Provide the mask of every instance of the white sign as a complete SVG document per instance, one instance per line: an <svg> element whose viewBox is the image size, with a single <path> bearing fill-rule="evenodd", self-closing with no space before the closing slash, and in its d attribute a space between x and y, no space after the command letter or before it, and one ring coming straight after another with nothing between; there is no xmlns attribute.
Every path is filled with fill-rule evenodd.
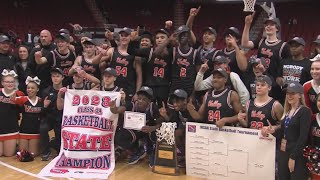
<svg viewBox="0 0 320 180"><path fill-rule="evenodd" d="M64 106L64 111L62 120L61 141L61 145L60 154L47 165L39 174L41 176L46 176L70 178L90 178L107 179L114 169L115 165L114 150L114 135L117 125L118 115L114 114L110 112L109 104L111 100L117 99L116 105L119 106L121 97L120 93L116 92L109 93L104 91L95 91L73 90L68 89L65 95Z"/></svg>
<svg viewBox="0 0 320 180"><path fill-rule="evenodd" d="M125 111L124 116L124 123L123 127L126 129L141 130L142 127L146 125L146 115L145 113L133 112L129 111Z"/></svg>
<svg viewBox="0 0 320 180"><path fill-rule="evenodd" d="M222 180L256 180L260 179L267 180L274 180L275 176L275 138L271 135L267 138L261 138L260 130L248 129L232 127L224 127L220 129L214 125L195 123L187 122L186 129L186 169L187 175L192 176L209 179Z"/></svg>

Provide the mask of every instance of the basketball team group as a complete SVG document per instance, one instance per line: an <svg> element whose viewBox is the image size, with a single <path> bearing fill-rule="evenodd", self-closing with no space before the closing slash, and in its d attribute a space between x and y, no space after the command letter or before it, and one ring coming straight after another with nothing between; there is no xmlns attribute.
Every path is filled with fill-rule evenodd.
<svg viewBox="0 0 320 180"><path fill-rule="evenodd" d="M320 36L312 42L305 42L302 37L295 37L287 42L280 40L277 35L281 30L279 18L269 18L264 20L264 37L250 41L249 33L254 17L254 13L245 17L242 34L235 26L224 30L223 37L226 47L222 49L215 49L217 33L213 27L203 27L202 37L196 37L192 30L193 22L201 8L191 8L187 24L172 30L173 21L165 21L164 27L152 33L141 29L134 30L126 27L117 32L106 31L104 40L92 38L80 24L72 24L72 33L78 34L77 38L67 29L61 29L54 38L48 30L41 30L38 43L21 45L17 48L12 48L10 38L4 34L0 35L0 66L1 80L0 103L0 156L14 156L17 151L25 150L36 156L41 156L42 161L47 161L52 157L51 150L60 151L61 137L61 126L64 104L64 94L69 89L120 92L121 96L120 107L113 101L109 102L111 113L120 114L114 139L116 160L128 157L128 164L134 164L147 156L151 169L154 165L156 136L155 132L163 122L177 122L175 134L179 167L185 167L185 122L195 122L213 124L220 128L224 126L234 126L261 130L262 136L274 135L277 140L277 152L276 156L277 172L276 176L281 180L301 180L308 179L310 173L306 165L307 159L303 156L305 146L320 147L320 99L318 95L320 91ZM140 131L123 128L123 115L125 111L146 113L146 125ZM309 57L304 56L305 43L313 43L315 49ZM248 57L246 49L257 49L257 55ZM54 129L54 138L50 138L48 132Z"/></svg>

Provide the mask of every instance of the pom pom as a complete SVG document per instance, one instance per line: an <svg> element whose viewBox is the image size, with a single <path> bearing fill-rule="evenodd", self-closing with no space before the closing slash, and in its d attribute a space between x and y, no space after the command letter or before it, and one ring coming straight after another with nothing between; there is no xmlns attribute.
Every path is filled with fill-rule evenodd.
<svg viewBox="0 0 320 180"><path fill-rule="evenodd" d="M34 160L34 154L26 150L21 150L17 152L17 156L16 154L18 160L22 162L29 162Z"/></svg>

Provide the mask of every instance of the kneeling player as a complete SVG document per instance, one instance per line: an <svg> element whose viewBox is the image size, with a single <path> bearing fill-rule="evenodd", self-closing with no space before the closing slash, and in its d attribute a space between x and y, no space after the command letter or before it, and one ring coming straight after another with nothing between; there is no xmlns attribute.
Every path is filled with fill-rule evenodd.
<svg viewBox="0 0 320 180"><path fill-rule="evenodd" d="M128 164L133 164L137 163L140 159L144 158L148 152L150 162L149 166L153 168L154 160L154 153L155 149L154 148L156 139L155 130L160 127L162 122L163 122L163 118L160 116L158 108L155 103L152 102L153 98L153 92L151 88L144 86L137 92L138 97L138 101L126 104L126 107L122 106L116 108L115 101L110 102L110 109L112 113L117 114L123 114L125 110L130 111L144 113L146 114L146 126L142 127L141 131L126 129L123 128L123 121L119 121L117 129L115 136L115 144L121 147L121 148L129 150L133 152L129 160ZM139 139L145 139L147 146L147 153L146 152L144 147L139 145Z"/></svg>
<svg viewBox="0 0 320 180"><path fill-rule="evenodd" d="M195 120L200 121L202 120L207 123L216 125L220 128L226 125L232 125L238 121L237 114L241 110L241 106L238 94L234 91L226 87L228 76L226 71L220 68L213 71L212 74L213 78L212 83L213 89L208 91L204 97L203 102L198 111L190 109L190 114Z"/></svg>

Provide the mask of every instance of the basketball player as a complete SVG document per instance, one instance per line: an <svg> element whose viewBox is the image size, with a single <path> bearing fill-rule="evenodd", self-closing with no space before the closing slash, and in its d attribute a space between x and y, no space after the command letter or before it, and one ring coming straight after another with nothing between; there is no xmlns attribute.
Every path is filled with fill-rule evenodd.
<svg viewBox="0 0 320 180"><path fill-rule="evenodd" d="M109 67L116 69L117 73L117 79L114 84L121 87L123 86L123 89L126 94L127 101L130 102L135 94L140 88L142 84L142 70L140 61L136 61L134 56L127 53L128 46L130 41L130 36L132 31L126 27L119 31L120 39L118 47L113 48L109 48L107 52L107 56L106 60L100 63L107 62Z"/></svg>
<svg viewBox="0 0 320 180"><path fill-rule="evenodd" d="M281 41L277 38L277 34L280 30L280 20L277 18L269 18L264 21L264 29L266 33L266 38L259 40L253 41L255 42L249 40L249 32L252 21L255 13L251 15L246 16L245 20L245 24L242 37L241 45L246 48L253 49L251 48L258 49L258 53L257 56L258 58L262 57L266 58L268 67L266 72L274 78L277 82L278 86L274 86L272 89L273 98L277 100L283 100L283 96L280 92L282 83L280 82L281 78L280 68L282 60L290 57L289 47L286 42Z"/></svg>
<svg viewBox="0 0 320 180"><path fill-rule="evenodd" d="M268 95L268 94L272 87L272 82L269 77L265 75L260 76L256 77L256 95L255 99L249 101L246 106L244 111L239 111L238 117L240 124L244 127L255 129L262 129L262 135L266 137L268 133L274 134L276 130L280 128L280 121L283 114L283 108L281 104L277 101ZM272 127L268 126L271 125Z"/></svg>
<svg viewBox="0 0 320 180"><path fill-rule="evenodd" d="M197 54L197 50L189 46L190 36L190 30L187 26L183 25L177 29L175 33L178 35L178 40L179 44L178 47L174 48L173 49L172 74L170 75L172 76L171 83L170 91L171 93L175 91L177 89L181 89L185 90L188 94L189 97L192 93L194 89L194 83L196 72L197 66L200 67L201 63L200 58Z"/></svg>
<svg viewBox="0 0 320 180"><path fill-rule="evenodd" d="M224 33L223 36L225 41L226 47L221 51L223 56L227 57L229 60L228 69L230 72L234 72L238 74L242 79L243 76L243 72L247 70L248 63L246 58L245 53L239 46L239 42L241 37L240 32L237 28L233 27L229 27Z"/></svg>
<svg viewBox="0 0 320 180"><path fill-rule="evenodd" d="M64 74L62 75L66 76L63 81L63 85L66 86L71 84L73 80L72 81L72 77L68 77L68 75L69 71L74 63L76 56L74 52L69 49L70 37L70 35L62 33L56 36L55 41L58 47L45 57L44 57L40 51L36 52L35 55L35 59L36 63L40 65L48 63L49 66L53 68L57 67L58 68L62 69L62 70Z"/></svg>
<svg viewBox="0 0 320 180"><path fill-rule="evenodd" d="M250 96L248 91L246 87L240 78L239 75L233 72L229 72L231 73L228 73L227 84L226 84L230 89L234 90L238 93L240 97L240 101L242 105L245 105L249 99ZM203 76L204 72L208 71L209 68L207 63L203 63L205 64L202 64L198 73L197 74L196 79L194 83L195 89L196 91L200 91L207 90L214 87L213 86L212 82L213 80L213 75L211 75L203 81ZM217 56L214 60L214 68L219 68L223 69L227 72L229 60L224 56Z"/></svg>
<svg viewBox="0 0 320 180"><path fill-rule="evenodd" d="M55 147L54 147L57 151L58 152L60 151L61 139L61 124L63 112L61 110L57 109L57 95L60 89L63 87L62 82L64 78L64 72L59 68L54 68L49 72L51 72L52 86L47 87L49 88L44 89L41 96L44 100L44 112L45 116L42 119L40 125L40 140L42 151L42 155L41 160L44 161L48 161L51 153L49 145L49 137L48 132L53 129L54 129L55 137Z"/></svg>
<svg viewBox="0 0 320 180"><path fill-rule="evenodd" d="M140 139L145 139L147 144L147 153L149 154L150 162L150 167L152 167L154 163L154 155L155 151L154 146L156 138L155 134L155 130L160 127L162 122L163 122L163 118L160 116L159 111L155 103L152 102L153 96L153 92L151 88L144 86L137 92L138 98L136 102L129 103L125 106L115 107L115 101L110 102L110 109L112 113L117 114L123 114L125 110L135 112L146 113L146 126L142 127L141 131L134 130L124 129L122 125L118 125L117 130L115 136L115 144L125 149L131 150L133 153L129 159L128 164L134 164L138 162L138 161L146 156L146 152L144 147L140 147L138 143ZM120 124L124 121L120 121L119 120Z"/></svg>
<svg viewBox="0 0 320 180"><path fill-rule="evenodd" d="M218 125L219 129L225 125L232 125L238 121L237 113L241 110L241 106L238 94L234 91L226 87L228 76L227 72L223 69L219 68L212 71L213 78L212 82L213 86L213 89L208 91L204 97L203 102L198 111L190 109L189 112L193 119L197 121L203 120L205 123Z"/></svg>
<svg viewBox="0 0 320 180"><path fill-rule="evenodd" d="M99 67L99 64L93 64L92 61L96 56L95 55L96 47L97 43L92 39L87 39L82 42L83 48L83 53L82 55L77 57L74 62L73 67L77 67L78 66L82 67L86 73L90 74L99 79L100 79L101 75ZM73 71L70 70L68 75L71 76L73 75ZM73 69L75 68L71 68Z"/></svg>

